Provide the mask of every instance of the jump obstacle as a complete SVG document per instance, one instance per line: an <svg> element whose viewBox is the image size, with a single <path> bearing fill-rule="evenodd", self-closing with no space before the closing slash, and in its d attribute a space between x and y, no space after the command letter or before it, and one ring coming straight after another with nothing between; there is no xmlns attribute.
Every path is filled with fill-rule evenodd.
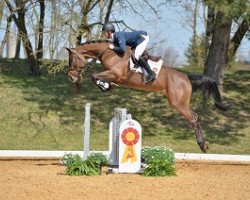
<svg viewBox="0 0 250 200"><path fill-rule="evenodd" d="M89 103L85 105L85 115L84 126L83 133L84 131L83 151L62 151L40 150L0 150L0 160L26 159L30 160L31 159L61 159L66 154L77 154L81 156L86 159L90 152L89 150L90 128L90 109L91 105ZM178 161L184 161L206 162L218 163L229 164L250 164L250 155L237 155L219 154L181 153L175 153L175 159ZM131 115L126 113L126 109L116 109L114 117L110 122L110 127L109 135L110 133L109 141L113 141L109 143L109 151L91 151L94 153L99 152L97 153L102 153L108 157L111 161L111 167L117 166L119 156L118 155L118 151L116 150L119 146L118 141L115 136L113 137L117 130L113 131L112 129L120 124L125 120L132 119ZM114 118L120 116L116 123ZM140 162L139 153L138 152L137 157ZM140 144L141 146L141 141L134 146Z"/></svg>
<svg viewBox="0 0 250 200"><path fill-rule="evenodd" d="M109 150L108 155L110 165L109 172L128 173L139 173L141 170L141 125L135 120L133 120L131 114L128 114L126 109L122 108L115 108L114 112L114 116L111 120L109 124ZM89 154L90 127L90 109L91 105L88 103L85 107L84 133L84 153L83 158L86 159Z"/></svg>

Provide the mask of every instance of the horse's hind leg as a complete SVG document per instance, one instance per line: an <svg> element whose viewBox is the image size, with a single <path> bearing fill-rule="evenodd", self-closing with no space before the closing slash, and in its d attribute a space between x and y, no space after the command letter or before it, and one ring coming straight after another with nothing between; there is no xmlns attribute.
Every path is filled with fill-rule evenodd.
<svg viewBox="0 0 250 200"><path fill-rule="evenodd" d="M191 94L191 90L189 93L189 90L185 91L182 91L175 90L175 92L172 89L172 94L171 91L166 93L166 94L168 97L170 104L183 116L187 119L192 126L194 130L196 135L196 139L198 144L200 148L203 152L206 152L208 148L208 142L204 139L201 128L200 123L198 119L198 115L190 110L189 107L189 103ZM179 95L175 93L177 92L178 91L179 93Z"/></svg>
<svg viewBox="0 0 250 200"><path fill-rule="evenodd" d="M208 142L206 141L205 140L203 136L199 120L198 115L196 113L192 112L193 114L193 119L189 122L192 124L194 131L195 129L196 139L198 144L203 152L205 153L209 147L208 146Z"/></svg>
<svg viewBox="0 0 250 200"><path fill-rule="evenodd" d="M197 142L200 148L203 152L206 152L208 148L208 142L206 141L205 140L203 135L202 132L200 124L198 117L198 115L190 110L187 106L179 105L174 105L175 108L189 121L193 128L195 132Z"/></svg>

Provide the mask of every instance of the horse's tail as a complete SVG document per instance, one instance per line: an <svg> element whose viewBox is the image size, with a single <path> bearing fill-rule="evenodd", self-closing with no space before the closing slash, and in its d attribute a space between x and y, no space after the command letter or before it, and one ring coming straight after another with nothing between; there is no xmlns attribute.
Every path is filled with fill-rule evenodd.
<svg viewBox="0 0 250 200"><path fill-rule="evenodd" d="M188 77L191 81L192 85L192 92L196 92L197 90L201 90L207 94L209 95L212 94L215 101L215 106L220 110L224 111L228 110L228 106L224 105L221 100L221 95L218 87L218 83L212 78L204 75L195 75L189 74Z"/></svg>

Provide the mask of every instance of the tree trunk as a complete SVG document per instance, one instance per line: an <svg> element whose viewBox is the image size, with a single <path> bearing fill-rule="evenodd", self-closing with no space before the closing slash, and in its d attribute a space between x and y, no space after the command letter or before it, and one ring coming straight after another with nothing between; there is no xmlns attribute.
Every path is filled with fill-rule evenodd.
<svg viewBox="0 0 250 200"><path fill-rule="evenodd" d="M240 25L239 25L237 30L230 42L228 55L227 58L227 63L231 62L233 59L233 58L245 35L249 29L250 27L250 18L248 14L243 20Z"/></svg>
<svg viewBox="0 0 250 200"><path fill-rule="evenodd" d="M195 3L193 14L193 24L192 28L193 30L193 46L192 50L193 54L193 59L194 63L193 64L198 67L201 65L199 65L200 57L199 40L197 32L197 25L198 9L198 3L200 3L196 0Z"/></svg>
<svg viewBox="0 0 250 200"><path fill-rule="evenodd" d="M38 45L37 50L36 59L38 59L38 60L43 58L43 33L44 25L45 9L45 0L39 0L40 8L40 18L39 22L38 39Z"/></svg>
<svg viewBox="0 0 250 200"><path fill-rule="evenodd" d="M56 38L55 40L56 36L55 37L57 28L56 23L58 20L58 9L57 5L55 1L50 1L50 6L52 10L51 11L50 27L49 34L49 41L48 45L49 51L49 59L54 59L54 57L56 49L55 45L56 43Z"/></svg>
<svg viewBox="0 0 250 200"><path fill-rule="evenodd" d="M23 43L25 51L26 51L27 57L29 61L29 67L28 74L33 76L37 76L41 75L41 72L39 64L37 61L33 52L33 48L28 36L28 33L26 28L25 19L25 12L24 12L20 10L18 12L18 19L16 24L18 28L21 35L21 36Z"/></svg>
<svg viewBox="0 0 250 200"><path fill-rule="evenodd" d="M0 50L0 58L4 57L3 56L3 53L4 47L7 41L10 30L10 29L12 18L10 15L7 19L7 23L5 31L5 34L3 40L1 41Z"/></svg>
<svg viewBox="0 0 250 200"><path fill-rule="evenodd" d="M208 54L212 39L213 31L214 27L215 13L214 9L209 5L208 4L207 13L206 30L206 43L205 41L206 45L205 53L206 57Z"/></svg>
<svg viewBox="0 0 250 200"><path fill-rule="evenodd" d="M219 11L217 15L213 32L212 40L209 51L204 70L204 74L215 79L219 85L220 89L221 90L222 90L222 86L224 75L224 68L226 67L230 36L230 32L232 23L232 19L230 18L225 18L225 14Z"/></svg>
<svg viewBox="0 0 250 200"><path fill-rule="evenodd" d="M15 58L18 59L20 58L21 42L21 36L19 32L18 30L17 36L16 40L17 38L16 47Z"/></svg>
<svg viewBox="0 0 250 200"><path fill-rule="evenodd" d="M87 27L88 21L88 20L87 16L83 16L83 18L81 22L81 25L80 25L78 34L76 38L76 46L80 45L81 43L82 37L84 33L90 33L90 30L88 26Z"/></svg>

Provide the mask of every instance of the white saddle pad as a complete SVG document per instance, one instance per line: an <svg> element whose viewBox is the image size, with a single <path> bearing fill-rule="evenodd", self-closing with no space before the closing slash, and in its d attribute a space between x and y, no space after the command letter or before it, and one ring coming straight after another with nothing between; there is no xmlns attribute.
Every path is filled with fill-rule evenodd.
<svg viewBox="0 0 250 200"><path fill-rule="evenodd" d="M157 62L147 59L149 60L147 61L152 71L154 71L156 73L156 77L157 77L159 73L163 63L163 60L161 59ZM134 63L133 62L131 58L130 59L130 68L132 71L146 75L148 75L148 74L144 68L140 67L136 68Z"/></svg>

